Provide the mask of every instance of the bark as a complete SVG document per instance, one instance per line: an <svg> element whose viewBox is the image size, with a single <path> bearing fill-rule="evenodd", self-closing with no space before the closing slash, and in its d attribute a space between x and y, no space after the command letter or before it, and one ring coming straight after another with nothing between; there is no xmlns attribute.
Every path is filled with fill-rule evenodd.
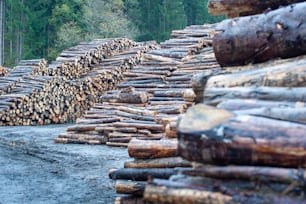
<svg viewBox="0 0 306 204"><path fill-rule="evenodd" d="M274 63L276 62L262 64L260 69L255 69L247 70L235 73L214 76L209 79L207 83L207 88L225 87L244 86L257 86L286 87L301 87L306 85L306 57L304 56L292 59L286 60L281 60L282 63Z"/></svg>
<svg viewBox="0 0 306 204"><path fill-rule="evenodd" d="M215 15L227 15L230 17L232 17L250 15L261 13L268 10L269 9L276 9L282 6L284 6L289 5L294 3L303 2L302 0L270 0L266 1L248 0L209 0L208 5L208 10L210 14Z"/></svg>
<svg viewBox="0 0 306 204"><path fill-rule="evenodd" d="M263 107L271 109L276 108L297 108L297 109L301 108L305 108L305 103L301 102L297 102L277 101L271 101L267 100L267 101L262 100L250 99L229 99L219 103L217 107L220 108L226 109L230 111L241 111L251 109L258 109Z"/></svg>
<svg viewBox="0 0 306 204"><path fill-rule="evenodd" d="M149 182L145 189L144 196L145 200L157 203L163 202L179 204L180 203L225 203L229 204L238 203L252 203L256 204L267 203L303 203L303 198L292 197L281 195L281 189L288 187L288 185L280 184L275 184L263 185L256 187L253 182L246 181L248 182L233 180L229 180L225 179L221 180L214 180L204 177L174 176L169 180L159 179L155 179ZM299 191L297 187L293 190Z"/></svg>
<svg viewBox="0 0 306 204"><path fill-rule="evenodd" d="M167 179L171 176L176 174L185 168L137 168L124 168L122 169L111 169L109 172L109 177L114 180L123 179L127 180L140 181L147 181L149 177L150 178L158 178Z"/></svg>
<svg viewBox="0 0 306 204"><path fill-rule="evenodd" d="M225 20L218 25L216 29L220 31L213 39L213 45L217 60L222 66L238 65L251 63L262 62L277 57L288 58L304 54L306 54L305 24L306 16L304 12L306 8L306 3L299 3L282 8L263 14L252 16Z"/></svg>
<svg viewBox="0 0 306 204"><path fill-rule="evenodd" d="M159 203L169 203L200 204L204 204L208 203L213 204L229 203L232 199L232 197L227 195L222 194L217 192L213 192L207 191L203 189L194 189L186 187L177 187L175 182L167 181L159 182L163 180L159 180L155 179L151 184L146 185L144 193L144 200Z"/></svg>
<svg viewBox="0 0 306 204"><path fill-rule="evenodd" d="M178 131L179 147L178 151L180 156L191 161L196 161L201 163L222 164L254 165L288 167L297 168L306 166L306 144L305 139L306 125L295 123L245 115L234 115L225 110L201 105L197 105L189 110L180 122ZM214 117L211 117L213 113Z"/></svg>
<svg viewBox="0 0 306 204"><path fill-rule="evenodd" d="M266 87L260 86L258 87L244 87L222 88L209 88L205 90L204 97L204 103L211 105L216 105L224 101L231 99L255 99L267 101L274 101L278 102L282 101L295 102L293 103L300 102L306 102L306 88L302 87L293 88L277 87Z"/></svg>
<svg viewBox="0 0 306 204"><path fill-rule="evenodd" d="M125 161L124 166L126 168L165 168L184 167L191 167L191 163L189 161L185 160L180 157L168 157L164 158L148 159L137 159L129 161Z"/></svg>
<svg viewBox="0 0 306 204"><path fill-rule="evenodd" d="M142 182L124 181L117 181L115 185L116 189L116 193L123 194L129 194L137 196L142 196L144 191L146 182Z"/></svg>
<svg viewBox="0 0 306 204"><path fill-rule="evenodd" d="M223 167L206 167L198 168L191 170L182 170L182 174L193 176L198 176L209 177L219 179L242 180L262 182L266 182L285 183L290 184L294 182L299 186L305 186L306 176L306 172L301 169L279 168L267 167L245 166L227 166Z"/></svg>

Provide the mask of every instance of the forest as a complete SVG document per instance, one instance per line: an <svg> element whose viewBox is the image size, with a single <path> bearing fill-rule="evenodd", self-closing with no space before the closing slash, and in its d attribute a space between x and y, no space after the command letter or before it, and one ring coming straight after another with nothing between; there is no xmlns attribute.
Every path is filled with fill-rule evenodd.
<svg viewBox="0 0 306 204"><path fill-rule="evenodd" d="M21 59L29 59L44 58L51 62L63 50L82 41L86 41L98 38L103 38L124 36L139 41L155 40L159 42L169 38L171 30L180 29L188 25L196 24L213 23L221 20L225 17L213 17L208 14L206 5L208 0L51 0L0 0L1 28L2 32L1 37L1 65L8 67L12 67L18 63Z"/></svg>

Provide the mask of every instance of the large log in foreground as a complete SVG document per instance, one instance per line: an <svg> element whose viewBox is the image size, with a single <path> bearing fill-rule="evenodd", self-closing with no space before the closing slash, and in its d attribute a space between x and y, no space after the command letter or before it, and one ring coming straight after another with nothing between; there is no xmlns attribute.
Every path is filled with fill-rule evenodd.
<svg viewBox="0 0 306 204"><path fill-rule="evenodd" d="M189 109L184 117L180 120L178 132L179 143L179 147L178 151L179 155L188 160L202 163L221 164L259 165L266 166L291 167L295 168L302 167L306 167L306 139L305 134L306 130L306 126L301 124L258 117L245 115L234 115L225 110L199 104L194 107Z"/></svg>
<svg viewBox="0 0 306 204"><path fill-rule="evenodd" d="M295 183L298 186L306 186L306 172L302 169L283 168L277 167L267 167L245 166L225 166L223 167L203 167L190 170L190 169L183 170L182 173L186 175L195 176L200 176L213 178L218 179L244 180L248 181L265 182L288 183L287 184Z"/></svg>
<svg viewBox="0 0 306 204"><path fill-rule="evenodd" d="M293 203L300 204L304 203L303 198L299 198L296 196L282 195L282 190L286 189L287 185L277 184L268 184L254 185L254 182L250 182L227 180L214 180L203 177L194 177L181 175L172 177L168 180L160 179L155 179L147 184L144 191L144 197L145 201L150 201L156 203L179 204L183 203L186 204L246 204L252 203L253 204L261 204L265 203L278 204ZM301 194L301 190L296 190L300 192L295 195Z"/></svg>
<svg viewBox="0 0 306 204"><path fill-rule="evenodd" d="M289 88L285 87L267 87L261 86L257 87L253 86L251 87L243 87L221 88L209 88L205 90L204 97L204 103L210 105L216 105L226 100L231 99L256 99L268 101L275 101L302 102L306 102L306 88L304 87Z"/></svg>
<svg viewBox="0 0 306 204"><path fill-rule="evenodd" d="M250 15L261 13L267 10L268 9L276 9L280 7L280 6L284 6L295 3L302 2L304 1L302 0L267 0L263 1L253 0L209 0L208 5L208 11L213 15L227 15L230 17L232 17Z"/></svg>
<svg viewBox="0 0 306 204"><path fill-rule="evenodd" d="M304 54L306 54L306 37L305 33L306 29L306 16L305 12L306 8L306 2L304 3L295 4L282 8L263 14L252 16L225 20L217 26L216 30L221 31L213 38L213 46L217 60L222 66L226 66L246 64L253 62L262 62L275 57L288 58Z"/></svg>
<svg viewBox="0 0 306 204"><path fill-rule="evenodd" d="M283 87L299 87L306 86L306 56L304 55L299 57L283 60L275 60L277 61L263 63L259 65L249 66L250 67L254 67L254 69L241 71L239 72L228 74L222 74L215 76L210 77L207 82L206 88L245 86L260 86ZM305 49L306 52L306 46Z"/></svg>

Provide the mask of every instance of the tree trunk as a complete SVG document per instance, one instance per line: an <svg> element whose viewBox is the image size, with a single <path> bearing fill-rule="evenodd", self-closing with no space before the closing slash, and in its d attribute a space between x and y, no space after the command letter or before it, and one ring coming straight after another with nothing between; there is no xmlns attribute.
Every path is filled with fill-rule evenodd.
<svg viewBox="0 0 306 204"><path fill-rule="evenodd" d="M257 87L244 87L222 88L209 88L205 90L204 97L204 103L211 105L216 105L220 103L229 99L256 99L260 100L280 102L280 101L297 102L306 102L306 88L304 87L291 88L279 87L266 87L261 86Z"/></svg>
<svg viewBox="0 0 306 204"><path fill-rule="evenodd" d="M306 37L305 33L306 27L306 17L305 13L306 7L306 3L300 3L275 10L267 13L254 16L231 19L221 22L215 29L221 31L213 38L213 46L217 60L222 66L226 66L248 64L252 62L262 62L277 57L288 58L304 54L306 54Z"/></svg>
<svg viewBox="0 0 306 204"><path fill-rule="evenodd" d="M306 86L306 57L302 56L293 59L283 60L275 64L274 62L270 63L264 63L260 69L249 70L228 74L219 75L210 77L207 82L206 88L228 87L243 86L260 86L283 87L299 87Z"/></svg>
<svg viewBox="0 0 306 204"><path fill-rule="evenodd" d="M281 168L266 167L246 166L226 166L224 167L203 167L190 170L182 170L182 174L193 176L200 176L213 178L225 180L225 179L236 180L241 180L263 182L267 183L271 182L282 183L290 184L297 181L297 185L301 186L305 186L306 176L306 171L301 169Z"/></svg>
<svg viewBox="0 0 306 204"><path fill-rule="evenodd" d="M188 110L188 111L179 124L178 136L179 140L179 155L188 160L195 161L206 164L208 163L225 165L228 164L251 165L273 166L299 168L297 167L306 167L306 138L305 140L306 125L252 116L244 115L233 115L229 112L223 109L219 109L200 104Z"/></svg>
<svg viewBox="0 0 306 204"><path fill-rule="evenodd" d="M304 1L302 0L269 0L265 1L251 0L209 0L208 5L208 10L210 14L215 15L228 15L228 17L235 17L240 16L251 15L261 13L269 9L276 9L280 7L280 6L284 6L295 3L302 2Z"/></svg>

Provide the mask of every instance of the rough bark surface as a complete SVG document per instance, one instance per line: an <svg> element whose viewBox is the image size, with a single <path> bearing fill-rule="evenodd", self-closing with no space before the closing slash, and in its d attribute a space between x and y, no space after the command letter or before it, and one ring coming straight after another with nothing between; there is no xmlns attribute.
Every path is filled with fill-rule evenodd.
<svg viewBox="0 0 306 204"><path fill-rule="evenodd" d="M213 45L217 61L223 66L237 65L261 62L277 57L288 58L304 54L306 54L306 17L305 13L306 7L306 2L292 5L259 15L229 19L222 22L215 28L220 32L213 38Z"/></svg>
<svg viewBox="0 0 306 204"><path fill-rule="evenodd" d="M252 0L210 0L208 3L208 11L213 15L228 15L228 17L232 17L241 16L251 15L261 13L269 9L276 9L280 7L280 6L284 6L295 3L302 2L304 1L302 0L268 0L264 1Z"/></svg>

